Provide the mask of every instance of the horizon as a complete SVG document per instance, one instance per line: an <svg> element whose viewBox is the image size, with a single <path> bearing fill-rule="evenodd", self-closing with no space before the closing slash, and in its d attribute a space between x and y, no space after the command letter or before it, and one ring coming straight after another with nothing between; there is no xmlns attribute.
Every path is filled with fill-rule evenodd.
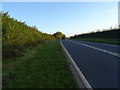
<svg viewBox="0 0 120 90"><path fill-rule="evenodd" d="M39 3L33 2L3 2L2 5L2 12L6 12L9 11L9 13L10 17L18 20L19 21L26 22L27 25L32 26L36 26L41 32L50 34L54 34L54 33L59 31L66 35L67 37L72 36L73 36L76 34L86 33L92 31L107 29L111 27L118 27L118 3L116 2L58 2L37 2Z"/></svg>

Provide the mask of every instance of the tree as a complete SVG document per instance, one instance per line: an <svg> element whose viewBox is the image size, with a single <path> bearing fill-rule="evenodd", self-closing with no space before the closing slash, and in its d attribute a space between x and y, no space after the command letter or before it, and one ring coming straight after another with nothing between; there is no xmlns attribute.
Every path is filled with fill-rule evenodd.
<svg viewBox="0 0 120 90"><path fill-rule="evenodd" d="M62 34L62 32L56 32L56 34L55 32L53 36L58 39L61 39L66 37L64 36L66 35Z"/></svg>

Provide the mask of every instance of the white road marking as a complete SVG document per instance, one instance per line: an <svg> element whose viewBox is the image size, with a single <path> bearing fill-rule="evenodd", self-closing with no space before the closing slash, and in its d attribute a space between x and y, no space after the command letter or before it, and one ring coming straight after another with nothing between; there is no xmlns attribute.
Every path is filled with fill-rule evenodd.
<svg viewBox="0 0 120 90"><path fill-rule="evenodd" d="M86 87L86 88L90 88L88 89L92 90L92 87L91 86L85 77L76 64L73 59L70 55L67 50L62 43L60 39L60 42L64 50L68 56L70 60L77 72L79 76L82 80Z"/></svg>
<svg viewBox="0 0 120 90"><path fill-rule="evenodd" d="M78 44L79 44L83 46L85 46L90 48L95 49L108 54L118 57L120 57L120 54L115 52L110 51L108 50L102 49L95 47L85 44L79 42L79 43L74 41L70 41Z"/></svg>

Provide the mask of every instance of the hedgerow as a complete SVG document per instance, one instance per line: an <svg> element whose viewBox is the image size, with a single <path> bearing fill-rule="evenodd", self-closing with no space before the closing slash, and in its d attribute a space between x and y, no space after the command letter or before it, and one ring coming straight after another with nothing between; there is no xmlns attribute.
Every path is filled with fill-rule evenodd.
<svg viewBox="0 0 120 90"><path fill-rule="evenodd" d="M92 32L84 33L72 36L69 38L97 38L110 39L119 39L120 37L120 29L114 28L112 29L108 29L101 31Z"/></svg>
<svg viewBox="0 0 120 90"><path fill-rule="evenodd" d="M25 48L31 46L33 46L39 43L41 43L45 40L51 40L55 39L53 35L52 37L52 35L40 32L34 25L34 27L30 26L29 26L24 22L18 21L17 19L11 18L10 17L8 14L9 13L0 13L2 16L2 46L3 54L3 58L6 57L8 57L20 55L21 52L24 51Z"/></svg>

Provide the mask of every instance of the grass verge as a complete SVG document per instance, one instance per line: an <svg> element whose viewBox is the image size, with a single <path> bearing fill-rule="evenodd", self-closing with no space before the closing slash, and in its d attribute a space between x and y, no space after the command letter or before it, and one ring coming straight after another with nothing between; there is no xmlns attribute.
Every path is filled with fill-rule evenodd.
<svg viewBox="0 0 120 90"><path fill-rule="evenodd" d="M3 87L6 88L76 88L77 86L76 82L73 77L70 70L66 59L63 52L62 52L59 41L58 40L55 40L51 41L47 41L44 43L35 47L29 48L29 49L25 54L24 52L24 56L16 58L9 59L3 60Z"/></svg>
<svg viewBox="0 0 120 90"><path fill-rule="evenodd" d="M100 39L96 38L74 38L74 40L89 41L102 43L106 43L111 44L120 45L120 40L118 39L106 39L98 38Z"/></svg>

